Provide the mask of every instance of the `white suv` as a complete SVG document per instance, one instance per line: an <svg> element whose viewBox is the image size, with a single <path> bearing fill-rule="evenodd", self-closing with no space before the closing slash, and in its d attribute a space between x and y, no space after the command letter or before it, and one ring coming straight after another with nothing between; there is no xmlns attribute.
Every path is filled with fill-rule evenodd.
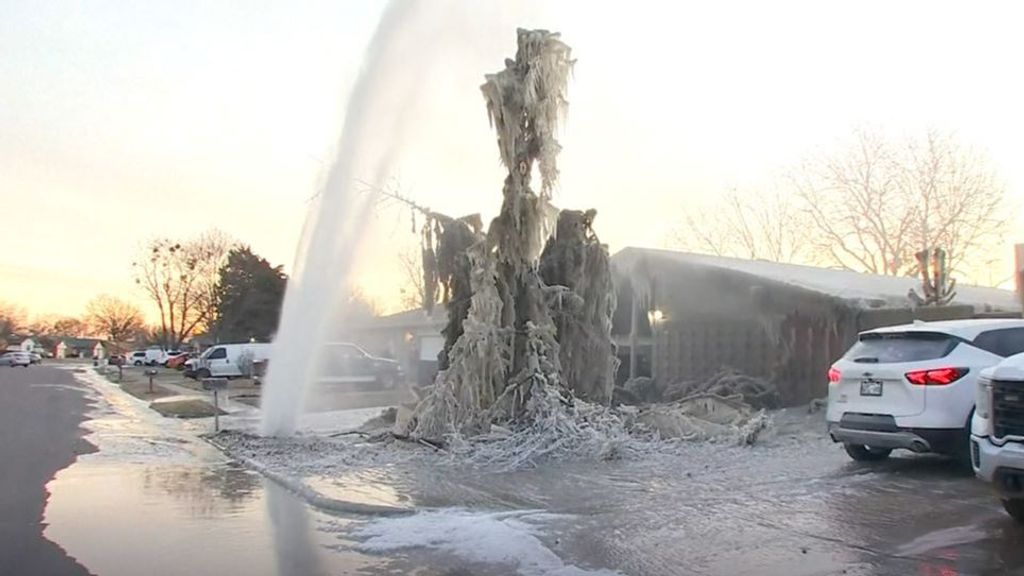
<svg viewBox="0 0 1024 576"><path fill-rule="evenodd" d="M860 334L858 342L829 370L828 431L834 441L843 443L848 454L855 460L868 461L886 459L893 449L908 449L917 453L936 452L968 460L971 417L975 404L976 382L981 371L998 363L1005 357L1024 351L1024 320L986 319L926 322L882 328Z"/></svg>
<svg viewBox="0 0 1024 576"><path fill-rule="evenodd" d="M983 371L978 381L976 402L977 408L972 423L971 462L976 474L983 479L993 484L1007 512L1019 523L1024 523L1024 354L1019 354L1006 359L996 366Z"/></svg>

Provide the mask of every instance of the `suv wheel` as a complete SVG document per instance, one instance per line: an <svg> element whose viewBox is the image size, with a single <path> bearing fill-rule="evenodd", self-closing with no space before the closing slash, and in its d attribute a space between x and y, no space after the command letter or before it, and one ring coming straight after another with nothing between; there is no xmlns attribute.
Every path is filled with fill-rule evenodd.
<svg viewBox="0 0 1024 576"><path fill-rule="evenodd" d="M143 365L143 363L139 360L135 360L133 364L135 365L133 366L139 367Z"/></svg>
<svg viewBox="0 0 1024 576"><path fill-rule="evenodd" d="M1005 511L1018 523L1024 524L1024 499L1004 499L1002 501Z"/></svg>
<svg viewBox="0 0 1024 576"><path fill-rule="evenodd" d="M863 461L868 462L885 460L889 457L892 451L891 449L878 448L874 448L862 445L844 444L844 447L848 455L855 461Z"/></svg>
<svg viewBox="0 0 1024 576"><path fill-rule="evenodd" d="M211 372L207 369L203 368L196 372L196 380L200 380L212 377L211 376Z"/></svg>

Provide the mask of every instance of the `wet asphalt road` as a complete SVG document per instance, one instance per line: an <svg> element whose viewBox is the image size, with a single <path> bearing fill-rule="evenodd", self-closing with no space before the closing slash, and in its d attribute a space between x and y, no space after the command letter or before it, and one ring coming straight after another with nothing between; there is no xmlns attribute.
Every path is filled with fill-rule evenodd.
<svg viewBox="0 0 1024 576"><path fill-rule="evenodd" d="M462 509L481 516L511 510L542 510L549 513L531 534L568 566L588 570L609 569L628 575L914 575L1024 574L1024 532L1005 515L987 487L945 459L903 456L878 465L855 464L806 422L750 448L694 443L687 453L626 462L565 464L503 474L419 466L402 480L390 467L351 477L365 489L392 489L418 506L438 510ZM423 576L545 574L498 563L484 563L429 545L383 553L367 553L352 530L374 519L325 515L249 471L230 464L174 421L153 418L145 405L128 400L106 408L89 424L100 449L58 474L45 516L50 525L43 538L41 521L45 481L83 446L76 426L85 403L67 372L44 369L0 371L0 433L2 528L0 574L86 574L61 547L98 575L158 574L419 574ZM450 533L451 543L473 539L479 530L472 523L464 533Z"/></svg>
<svg viewBox="0 0 1024 576"><path fill-rule="evenodd" d="M48 495L45 486L57 471L71 464L77 455L91 450L91 446L82 438L78 426L87 407L87 402L71 374L61 370L36 366L28 368L0 367L0 575L33 574L60 576L84 575L89 573L58 546L44 537L43 513Z"/></svg>

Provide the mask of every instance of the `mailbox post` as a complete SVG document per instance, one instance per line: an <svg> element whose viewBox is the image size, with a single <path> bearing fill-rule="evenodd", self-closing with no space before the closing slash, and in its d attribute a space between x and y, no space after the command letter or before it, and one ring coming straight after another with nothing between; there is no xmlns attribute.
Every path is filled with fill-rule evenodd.
<svg viewBox="0 0 1024 576"><path fill-rule="evenodd" d="M159 372L155 369L152 368L145 370L144 374L148 377L149 394L154 394L153 384L154 378Z"/></svg>
<svg viewBox="0 0 1024 576"><path fill-rule="evenodd" d="M219 399L218 392L221 390L227 390L228 384L228 380L225 378L206 378L202 380L202 386L204 390L213 391L214 409L214 422L215 432L219 432Z"/></svg>

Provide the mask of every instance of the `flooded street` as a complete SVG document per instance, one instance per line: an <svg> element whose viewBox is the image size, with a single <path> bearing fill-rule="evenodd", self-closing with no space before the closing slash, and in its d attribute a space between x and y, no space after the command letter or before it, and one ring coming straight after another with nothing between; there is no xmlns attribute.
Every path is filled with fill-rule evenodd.
<svg viewBox="0 0 1024 576"><path fill-rule="evenodd" d="M905 457L874 466L851 463L841 451L798 423L789 431L782 422L762 446L744 448L728 445L693 444L677 455L660 455L637 461L567 464L500 474L447 465L382 464L355 468L351 474L310 480L317 489L332 496L415 507L416 513L391 518L321 512L265 477L230 460L196 435L209 424L158 418L142 403L89 378L93 406L85 426L99 451L82 456L50 482L44 535L93 574L487 574L923 574L1003 574L1024 571L1024 534L1005 516L986 487L942 458Z"/></svg>

